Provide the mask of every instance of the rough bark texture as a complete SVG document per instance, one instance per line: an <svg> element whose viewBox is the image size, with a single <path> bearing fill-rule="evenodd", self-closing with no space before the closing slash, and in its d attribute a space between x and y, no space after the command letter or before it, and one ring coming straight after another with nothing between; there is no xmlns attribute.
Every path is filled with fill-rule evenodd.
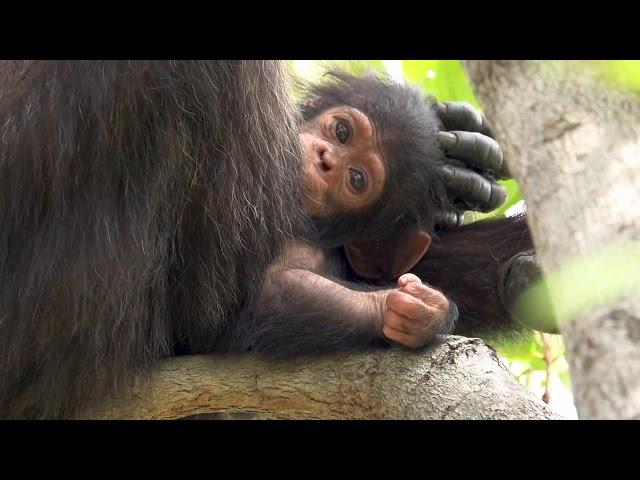
<svg viewBox="0 0 640 480"><path fill-rule="evenodd" d="M87 414L87 418L120 419L176 419L207 413L240 414L234 418L329 419L560 419L544 403L516 382L500 361L495 351L478 339L450 337L445 344L420 352L392 349L282 362L271 362L251 356L228 357L202 356L175 357L161 363L148 381L141 381L123 394L121 401L102 411Z"/></svg>
<svg viewBox="0 0 640 480"><path fill-rule="evenodd" d="M638 241L640 233L640 100L637 96L606 83L595 63L560 61L470 61L465 63L481 105L493 124L497 139L502 145L510 171L519 183L527 203L528 219L537 251L546 272L554 271L576 255L589 255L604 247ZM615 304L604 305L568 319L560 327L565 339L576 407L581 418L640 418L640 273L632 286L634 291ZM566 292L554 291L551 296L556 309L561 311ZM599 284L598 272L585 272L595 286ZM627 260L640 271L640 260L634 257Z"/></svg>

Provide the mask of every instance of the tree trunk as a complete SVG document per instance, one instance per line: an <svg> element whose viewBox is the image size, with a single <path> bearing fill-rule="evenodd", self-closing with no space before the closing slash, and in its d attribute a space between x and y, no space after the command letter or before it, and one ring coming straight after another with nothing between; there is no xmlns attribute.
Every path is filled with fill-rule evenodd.
<svg viewBox="0 0 640 480"><path fill-rule="evenodd" d="M177 419L204 413L251 414L252 418L331 419L560 419L543 402L516 382L499 360L496 352L478 339L449 337L446 343L418 353L398 348L277 362L264 360L249 355L232 357L200 356L175 357L163 361L148 380L139 382L105 410L86 414L87 418L150 419Z"/></svg>
<svg viewBox="0 0 640 480"><path fill-rule="evenodd" d="M520 185L527 204L527 214L537 252L545 272L578 272L571 282L550 283L552 300L566 344L576 407L581 418L640 418L640 258L638 244L640 232L640 100L637 95L615 87L603 75L602 62L536 61L470 61L465 64L478 98L503 148L509 169ZM618 269L613 275L599 263L591 261L595 256ZM625 250L623 259L609 254L616 248Z"/></svg>

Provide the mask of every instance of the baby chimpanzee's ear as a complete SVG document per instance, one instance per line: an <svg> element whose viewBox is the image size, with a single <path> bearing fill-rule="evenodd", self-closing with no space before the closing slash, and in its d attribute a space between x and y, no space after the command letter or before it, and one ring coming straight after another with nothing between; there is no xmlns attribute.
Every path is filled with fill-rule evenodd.
<svg viewBox="0 0 640 480"><path fill-rule="evenodd" d="M345 246L345 250L348 261L353 270L360 276L367 278L394 280L401 275L408 272L417 264L427 251L431 243L431 236L424 231L415 229L405 233L394 242L382 242L378 240L364 237L358 238Z"/></svg>

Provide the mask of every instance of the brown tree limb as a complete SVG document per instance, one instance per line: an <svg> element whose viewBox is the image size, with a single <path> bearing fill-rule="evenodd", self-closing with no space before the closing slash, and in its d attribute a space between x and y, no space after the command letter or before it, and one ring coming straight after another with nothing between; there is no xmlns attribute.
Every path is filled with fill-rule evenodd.
<svg viewBox="0 0 640 480"><path fill-rule="evenodd" d="M175 419L203 413L253 412L256 418L323 419L561 419L515 380L500 361L495 351L480 340L450 336L444 344L419 352L412 352L399 348L275 362L251 356L220 357L203 355L170 358L160 363L148 380L139 382L103 411L86 414L87 418L120 419Z"/></svg>

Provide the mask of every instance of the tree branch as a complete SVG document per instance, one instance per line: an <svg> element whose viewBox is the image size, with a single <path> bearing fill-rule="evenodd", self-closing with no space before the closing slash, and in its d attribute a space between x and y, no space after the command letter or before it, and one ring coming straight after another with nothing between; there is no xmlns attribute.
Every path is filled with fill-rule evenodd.
<svg viewBox="0 0 640 480"><path fill-rule="evenodd" d="M565 341L576 405L581 418L640 419L640 236L640 95L614 83L601 62L573 61L467 61L465 65L476 94L503 149L509 170L518 181L527 204L527 215L537 253L550 282L549 293Z"/></svg>
<svg viewBox="0 0 640 480"><path fill-rule="evenodd" d="M560 419L546 405L517 383L500 361L495 351L480 340L450 336L444 344L419 352L411 352L400 348L275 362L251 356L222 357L202 355L170 358L160 363L147 380L140 380L116 402L99 412L90 413L85 417L109 419L175 419L203 413L227 412L253 412L256 418L327 419Z"/></svg>

